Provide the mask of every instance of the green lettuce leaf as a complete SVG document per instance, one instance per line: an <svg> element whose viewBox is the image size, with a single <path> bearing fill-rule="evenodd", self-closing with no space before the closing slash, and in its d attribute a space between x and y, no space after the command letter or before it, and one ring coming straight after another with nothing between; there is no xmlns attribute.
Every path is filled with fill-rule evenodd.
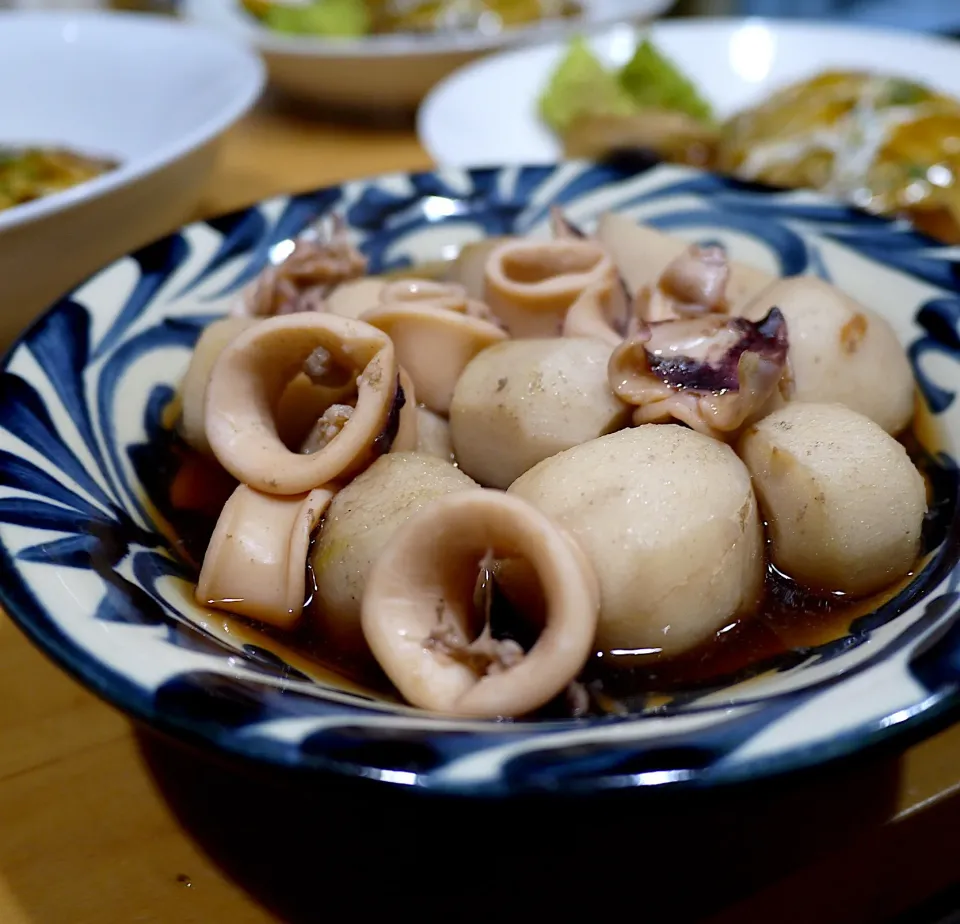
<svg viewBox="0 0 960 924"><path fill-rule="evenodd" d="M561 135L577 117L587 112L615 115L630 115L637 109L629 95L618 81L616 73L607 70L582 38L576 38L571 43L566 54L552 75L539 100L539 111L542 119L552 130Z"/></svg>
<svg viewBox="0 0 960 924"><path fill-rule="evenodd" d="M710 121L712 117L711 107L700 95L696 87L668 58L658 51L649 39L645 38L638 46L632 58L621 70L618 76L621 87L629 96L637 108L656 108L681 112L701 121Z"/></svg>
<svg viewBox="0 0 960 924"><path fill-rule="evenodd" d="M294 34L344 38L361 37L370 33L371 19L365 0L319 0L307 6L294 6L272 5L265 14L263 21L268 27L277 31Z"/></svg>

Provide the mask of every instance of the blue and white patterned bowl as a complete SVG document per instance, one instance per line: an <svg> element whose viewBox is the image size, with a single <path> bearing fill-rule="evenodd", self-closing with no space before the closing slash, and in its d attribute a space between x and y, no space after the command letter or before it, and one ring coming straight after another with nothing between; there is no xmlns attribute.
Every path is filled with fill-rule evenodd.
<svg viewBox="0 0 960 924"><path fill-rule="evenodd" d="M644 787L711 786L810 766L878 744L928 734L960 708L960 606L953 447L960 445L960 250L936 246L901 223L883 221L807 193L782 193L675 167L656 166L639 172L615 166L564 164L385 176L282 199L186 228L108 267L62 301L29 330L5 360L0 379L0 603L38 645L91 689L140 720L188 741L275 765L358 776L446 793L489 795ZM231 294L260 270L279 246L330 209L343 212L375 271L445 257L467 241L502 233L547 235L548 207L557 202L581 225L611 207L694 240L720 241L738 258L782 274L821 274L888 317L908 349L921 391L941 434L942 450L932 457L946 538L910 588L876 612L856 619L843 639L784 654L714 685L650 700L642 714L623 718L501 723L441 719L344 685L277 640L192 603L192 573L169 540L171 512L159 489L170 450L161 419L202 327L225 311Z"/></svg>

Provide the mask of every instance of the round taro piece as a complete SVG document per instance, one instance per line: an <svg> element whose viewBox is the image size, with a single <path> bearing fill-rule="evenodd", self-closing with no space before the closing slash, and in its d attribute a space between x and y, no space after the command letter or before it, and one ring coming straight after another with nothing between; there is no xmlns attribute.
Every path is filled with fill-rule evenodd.
<svg viewBox="0 0 960 924"><path fill-rule="evenodd" d="M816 590L862 596L881 590L906 575L916 563L926 505L926 484L902 445L870 419L840 404L790 403L747 430L741 438L738 449L750 472L768 525L772 559L777 568L801 584Z"/></svg>
<svg viewBox="0 0 960 924"><path fill-rule="evenodd" d="M764 578L763 535L748 471L729 446L687 428L670 424L647 424L596 439L547 459L519 478L508 490L539 508L571 534L593 564L601 587L601 607L596 647L607 654L656 653L675 655L696 647L732 621L751 615L757 607Z"/></svg>

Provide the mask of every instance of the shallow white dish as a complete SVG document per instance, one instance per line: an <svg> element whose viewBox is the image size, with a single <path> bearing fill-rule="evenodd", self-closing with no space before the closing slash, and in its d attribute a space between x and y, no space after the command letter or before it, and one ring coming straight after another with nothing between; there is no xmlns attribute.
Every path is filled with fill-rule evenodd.
<svg viewBox="0 0 960 924"><path fill-rule="evenodd" d="M188 20L215 28L258 49L265 58L273 84L285 92L316 103L341 107L372 109L413 108L436 82L462 65L486 53L516 45L552 40L563 40L578 31L601 29L619 21L638 22L654 18L671 8L676 0L585 0L586 16L575 21L549 22L493 35L471 32L441 35L388 34L357 40L339 40L283 35L260 25L242 9L238 0L183 0L182 13Z"/></svg>
<svg viewBox="0 0 960 924"><path fill-rule="evenodd" d="M722 118L761 99L778 87L830 67L876 69L888 73L900 73L960 97L960 42L909 33L833 24L733 18L659 22L648 27L651 39L689 75ZM418 137L435 162L452 166L552 162L562 155L561 144L537 116L537 100L567 44L559 39L536 49L506 52L466 66L437 85L423 103L418 116ZM610 65L621 65L631 58L638 36L638 30L622 25L590 41L597 54Z"/></svg>
<svg viewBox="0 0 960 924"><path fill-rule="evenodd" d="M4 345L43 308L101 264L175 227L187 217L211 168L218 138L254 104L265 82L263 65L249 50L217 34L158 17L135 14L84 12L0 12L0 144L62 146L120 161L119 167L97 178L27 204L0 211L0 345Z"/></svg>

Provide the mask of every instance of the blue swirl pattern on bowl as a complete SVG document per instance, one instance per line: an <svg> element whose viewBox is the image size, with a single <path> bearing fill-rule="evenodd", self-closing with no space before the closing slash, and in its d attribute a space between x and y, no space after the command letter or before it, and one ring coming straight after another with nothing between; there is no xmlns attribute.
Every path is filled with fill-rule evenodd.
<svg viewBox="0 0 960 924"><path fill-rule="evenodd" d="M960 434L960 271L956 251L938 246L901 223L882 220L807 193L787 193L675 167L654 166L646 170L570 163L386 176L265 202L244 211L192 225L112 265L65 298L27 332L5 360L0 378L0 603L38 645L93 690L142 721L188 740L279 766L326 770L442 792L476 795L590 791L637 786L703 786L751 779L816 763L933 728L960 707L960 638L956 508L957 470L949 451L931 460L944 488L947 537L907 592L852 625L847 635L827 645L785 653L738 676L647 703L639 715L582 720L490 723L436 718L345 685L274 638L195 606L189 591L196 570L178 553L160 488L167 459L163 418L199 333L290 239L331 210L343 213L375 272L442 257L463 243L491 234L547 234L549 206L558 203L583 226L610 207L694 240L720 242L735 256L782 274L813 273L830 279L889 318L908 348L921 391L951 448Z"/></svg>

